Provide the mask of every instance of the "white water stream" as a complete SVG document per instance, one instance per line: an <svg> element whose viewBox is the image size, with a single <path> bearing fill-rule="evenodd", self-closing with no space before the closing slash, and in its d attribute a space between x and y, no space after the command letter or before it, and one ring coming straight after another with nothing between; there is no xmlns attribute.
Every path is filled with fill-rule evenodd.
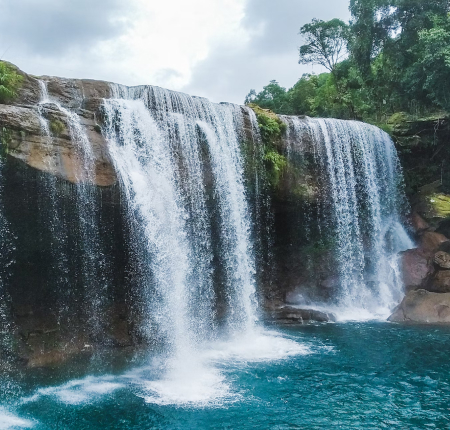
<svg viewBox="0 0 450 430"><path fill-rule="evenodd" d="M332 226L336 239L336 258L338 266L340 287L336 305L331 308L340 319L360 319L387 318L403 296L403 285L399 273L397 253L415 247L401 223L402 204L404 200L402 184L403 179L400 165L394 145L388 134L373 126L354 121L285 117L289 132L288 155L305 150L302 146L305 138L310 140L315 154L316 170L321 182L322 198L331 199L330 212L325 214L325 222Z"/></svg>
<svg viewBox="0 0 450 430"><path fill-rule="evenodd" d="M111 157L120 176L129 206L129 220L141 228L141 252L148 253L149 276L144 285L147 307L147 330L149 336L156 331L163 337L166 347L160 363L160 379L147 381L147 401L161 404L204 403L227 397L230 388L215 363L225 358L243 360L276 359L305 351L302 346L259 328L255 280L255 265L251 235L251 218L244 184L243 165L239 140L244 120L244 108L228 104L215 105L206 100L153 87L128 88L116 86L113 91L117 99L105 100L104 107L107 120L104 133L108 141ZM217 211L215 215L219 230L218 255L223 271L219 294L225 294L227 304L225 314L220 318L222 328L218 331L214 307L217 292L213 282L212 215L207 200ZM254 113L247 110L250 120L255 122ZM209 165L209 179L204 165Z"/></svg>

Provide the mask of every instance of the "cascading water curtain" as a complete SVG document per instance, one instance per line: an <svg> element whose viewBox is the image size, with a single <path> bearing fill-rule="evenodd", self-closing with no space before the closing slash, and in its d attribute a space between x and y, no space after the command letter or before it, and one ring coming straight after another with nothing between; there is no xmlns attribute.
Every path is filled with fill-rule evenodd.
<svg viewBox="0 0 450 430"><path fill-rule="evenodd" d="M75 170L75 178L78 183L73 188L73 195L76 211L76 224L70 227L77 228L78 238L77 248L80 262L80 272L75 274L84 291L84 303L83 310L89 326L89 331L98 339L102 338L102 314L108 287L108 281L105 275L107 267L101 241L99 227L99 210L95 187L95 160L93 149L79 115L75 112L64 107L54 98L49 95L46 82L39 79L41 91L41 100L37 107L42 133L46 138L50 150L55 143L56 136L52 132L49 119L54 117L55 113L60 116L67 125L68 131L79 161L79 166ZM58 276L58 296L61 301L59 308L62 317L71 317L69 310L74 300L68 294L70 264L69 260L76 258L73 249L69 249L67 231L72 214L66 214L67 208L61 207L61 198L58 194L57 179L54 175L47 175L43 181L45 196L42 206L46 210L49 197L52 214L49 218L54 244L52 250ZM49 171L56 170L56 164L62 160L50 159ZM66 191L71 192L69 185Z"/></svg>
<svg viewBox="0 0 450 430"><path fill-rule="evenodd" d="M402 284L398 274L397 253L413 246L401 223L401 213L404 208L403 181L399 161L392 141L386 133L376 127L358 122L327 119L285 119L289 129L288 153L303 150L302 143L308 139L313 148L315 164L314 170L319 179L322 190L319 205L323 205L322 214L322 222L331 226L331 233L334 237L334 245L339 277L339 290L336 299L339 307L343 309L359 309L375 315L387 315L402 297Z"/></svg>
<svg viewBox="0 0 450 430"><path fill-rule="evenodd" d="M148 313L175 350L198 344L214 335L215 316L214 305L218 293L214 280L214 259L221 261L224 268L224 289L227 300L226 325L231 333L252 331L257 320L255 293L255 266L251 236L251 218L244 182L244 164L241 152L239 131L242 127L244 113L241 107L229 104L215 105L205 99L192 97L154 87L138 87L129 89L116 86L112 92L123 99L105 100L106 135L109 142L112 158L121 177L129 205L130 215L143 230L150 268L147 291ZM212 238L211 227L214 216L219 219L219 238Z"/></svg>

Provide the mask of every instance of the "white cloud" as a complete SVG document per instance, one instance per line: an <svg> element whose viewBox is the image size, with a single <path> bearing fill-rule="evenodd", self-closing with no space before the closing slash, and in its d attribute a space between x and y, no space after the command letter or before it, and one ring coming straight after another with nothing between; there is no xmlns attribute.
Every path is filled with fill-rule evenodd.
<svg viewBox="0 0 450 430"><path fill-rule="evenodd" d="M150 84L206 96L215 101L241 102L250 88L259 89L271 79L277 79L286 86L292 85L306 70L297 65L297 49L300 43L298 32L300 26L314 17L329 19L336 16L346 19L348 0L317 0L313 3L308 0L169 0L79 0L75 2L71 0L0 0L0 55L8 49L4 58L13 62L29 73L108 80L129 85Z"/></svg>

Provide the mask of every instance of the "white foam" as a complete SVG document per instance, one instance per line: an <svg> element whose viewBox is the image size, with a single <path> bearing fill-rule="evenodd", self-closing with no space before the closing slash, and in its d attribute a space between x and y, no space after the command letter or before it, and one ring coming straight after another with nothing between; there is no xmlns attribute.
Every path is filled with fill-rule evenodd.
<svg viewBox="0 0 450 430"><path fill-rule="evenodd" d="M170 370L165 378L155 381L149 381L143 384L144 389L148 394L144 396L147 403L152 403L162 405L168 405L173 404L178 405L205 406L215 404L219 404L225 400L231 400L230 387L225 381L224 375L216 369L209 366L195 366L194 368L178 363L176 368Z"/></svg>
<svg viewBox="0 0 450 430"><path fill-rule="evenodd" d="M198 352L195 360L191 360L187 357L169 362L167 374L159 380L145 382L142 387L149 393L143 396L147 402L162 405L174 404L179 405L199 406L216 405L236 401L242 398L241 394L228 383L224 375L228 366L232 366L252 363L278 361L294 356L311 354L313 352L310 347L283 336L278 332L256 329L249 333L233 337L227 341L215 342L203 350Z"/></svg>
<svg viewBox="0 0 450 430"><path fill-rule="evenodd" d="M212 348L206 352L206 356L211 360L223 362L258 362L282 360L292 356L312 354L312 350L309 346L299 343L280 334L274 331L268 331L260 329L256 329L252 332L246 333L240 336L234 336L229 342L218 342L212 345Z"/></svg>
<svg viewBox="0 0 450 430"><path fill-rule="evenodd" d="M59 386L42 388L38 390L34 395L25 398L21 400L22 404L38 401L42 397L46 397L47 396L54 397L61 402L70 405L76 405L86 403L94 400L98 400L102 397L107 395L123 387L124 385L117 382L113 382L114 376L107 375L103 377L97 377L89 376L83 379L70 381L65 384Z"/></svg>
<svg viewBox="0 0 450 430"><path fill-rule="evenodd" d="M336 322L357 322L380 321L386 321L391 314L395 304L390 308L382 306L376 306L370 309L360 307L344 306L329 305L321 303L313 303L306 305L305 304L299 305L289 305L292 307L302 309L309 309L319 311L326 313L332 313L336 318Z"/></svg>
<svg viewBox="0 0 450 430"><path fill-rule="evenodd" d="M159 405L172 405L192 407L218 406L242 400L242 394L228 381L226 376L229 370L236 366L246 365L250 363L279 361L294 356L310 354L314 352L311 347L276 332L256 328L251 334L247 333L240 336L235 336L227 341L215 342L201 350L169 358L162 356L153 357L148 366L135 368L119 376L87 377L83 379L70 381L57 387L40 388L33 396L23 399L20 403L36 402L42 397L51 397L60 402L70 405L75 405L98 401L103 397L123 387L135 387L138 396L144 398L146 402Z"/></svg>
<svg viewBox="0 0 450 430"><path fill-rule="evenodd" d="M18 417L7 411L1 408L0 411L0 430L10 430L26 428L30 428L34 427L35 423L29 420Z"/></svg>

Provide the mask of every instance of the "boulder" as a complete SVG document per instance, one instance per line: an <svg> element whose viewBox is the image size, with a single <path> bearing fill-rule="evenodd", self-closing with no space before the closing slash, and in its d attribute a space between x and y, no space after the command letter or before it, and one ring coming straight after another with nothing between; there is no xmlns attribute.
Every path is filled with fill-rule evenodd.
<svg viewBox="0 0 450 430"><path fill-rule="evenodd" d="M439 293L450 293L450 270L440 270L435 273L431 278L428 283L426 289L429 291Z"/></svg>
<svg viewBox="0 0 450 430"><path fill-rule="evenodd" d="M450 254L446 252L442 251L439 251L435 254L434 259L434 263L443 269L450 269Z"/></svg>
<svg viewBox="0 0 450 430"><path fill-rule="evenodd" d="M413 212L411 216L411 224L414 229L416 233L420 234L430 229L430 225L416 212Z"/></svg>
<svg viewBox="0 0 450 430"><path fill-rule="evenodd" d="M279 323L283 323L287 324L309 322L313 321L318 322L333 322L337 320L334 314L320 311L312 309L303 309L287 306L274 310L271 315L274 320Z"/></svg>
<svg viewBox="0 0 450 430"><path fill-rule="evenodd" d="M419 247L424 253L429 254L436 252L442 244L449 241L447 237L439 233L427 231L421 236L420 240Z"/></svg>
<svg viewBox="0 0 450 430"><path fill-rule="evenodd" d="M450 293L440 294L431 292L424 290L419 290L415 291L409 291L399 306L395 310L393 314L389 317L388 321L393 322L406 322L429 323L450 323Z"/></svg>
<svg viewBox="0 0 450 430"><path fill-rule="evenodd" d="M433 266L430 258L420 249L411 249L401 253L401 267L403 278L403 280L406 290L412 290L420 288L424 288L430 276L433 272Z"/></svg>

